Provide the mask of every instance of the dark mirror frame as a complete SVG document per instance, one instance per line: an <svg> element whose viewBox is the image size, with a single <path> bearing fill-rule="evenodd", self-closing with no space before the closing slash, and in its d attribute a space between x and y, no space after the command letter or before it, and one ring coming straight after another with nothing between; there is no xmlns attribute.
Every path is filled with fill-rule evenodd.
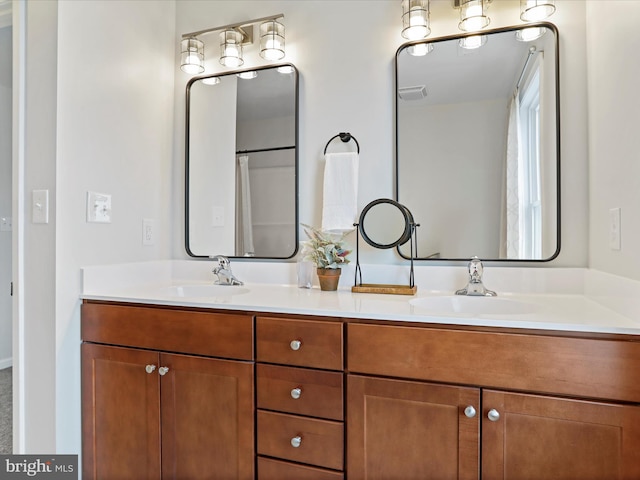
<svg viewBox="0 0 640 480"><path fill-rule="evenodd" d="M435 43L459 39L479 34L494 34L519 30L529 27L544 27L550 29L555 34L555 86L556 96L555 101L556 113L555 117L556 121L556 173L557 205L556 248L555 252L547 258L539 259L493 258L482 258L483 261L537 263L553 261L559 254L561 247L561 141L560 114L560 72L559 49L560 38L557 27L553 24L546 22L537 22L528 24L493 29L467 34L459 34L417 41L407 42L399 47L394 58L394 77L393 92L395 146L395 199L400 203L399 176L398 172L400 168L398 150L399 125L398 118L398 58L402 50L410 46L427 43ZM412 260L442 261L446 262L457 261L467 261L474 255L471 251L469 257L454 258L426 257L415 256ZM401 246L397 246L397 252L403 259L411 259L401 250ZM431 233L423 230L422 235L428 235ZM420 222L419 218L415 221Z"/></svg>
<svg viewBox="0 0 640 480"><path fill-rule="evenodd" d="M414 220L410 211L403 205L392 199L381 198L373 201L366 205L362 211L359 218L359 230L365 242L374 248L383 249L387 249L401 246L408 242L411 238L414 226ZM388 204L397 208L403 217L404 221L404 228L396 240L388 244L382 244L373 239L367 234L364 226L366 217L372 208L381 204Z"/></svg>
<svg viewBox="0 0 640 480"><path fill-rule="evenodd" d="M236 260L284 260L293 258L298 254L300 240L299 235L299 82L299 72L295 65L288 63L261 66L221 73L202 75L191 78L186 84L185 107L185 177L184 181L185 191L184 225L185 239L185 249L188 255L196 259L210 259L209 255L196 255L190 250L189 217L189 151L190 117L191 86L197 81L208 78L236 75L243 72L273 69L283 66L292 66L295 77L294 93L295 97L295 163L294 167L295 187L295 239L294 248L291 255L282 257L271 257L253 256L249 257L230 255L220 252L215 252L210 255L221 255Z"/></svg>

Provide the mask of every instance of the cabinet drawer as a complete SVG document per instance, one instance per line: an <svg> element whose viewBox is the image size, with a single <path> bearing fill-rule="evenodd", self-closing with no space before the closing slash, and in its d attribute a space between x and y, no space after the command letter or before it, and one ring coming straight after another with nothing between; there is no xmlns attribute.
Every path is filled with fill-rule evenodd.
<svg viewBox="0 0 640 480"><path fill-rule="evenodd" d="M148 349L245 360L253 360L253 319L250 315L203 312L189 310L91 303L83 303L82 308L81 335L83 341Z"/></svg>
<svg viewBox="0 0 640 480"><path fill-rule="evenodd" d="M573 338L526 334L488 332L364 324L348 324L348 354L347 367L350 372L425 380L456 384L464 384L524 391L639 402L640 396L640 342L600 339Z"/></svg>
<svg viewBox="0 0 640 480"><path fill-rule="evenodd" d="M343 370L343 327L341 322L296 320L290 319L280 319L265 317L257 317L256 325L257 360L263 362L337 370Z"/></svg>
<svg viewBox="0 0 640 480"><path fill-rule="evenodd" d="M259 364L257 368L257 404L258 408L331 419L336 420L343 420L343 373Z"/></svg>
<svg viewBox="0 0 640 480"><path fill-rule="evenodd" d="M318 468L260 457L258 459L258 480L344 480L344 474L340 472L336 472L327 470L322 470Z"/></svg>
<svg viewBox="0 0 640 480"><path fill-rule="evenodd" d="M257 449L259 454L295 461L342 471L344 462L344 439L343 424L338 422L300 417L270 412L258 411L257 417L258 433L258 444ZM301 440L298 447L292 446L292 439L297 437Z"/></svg>

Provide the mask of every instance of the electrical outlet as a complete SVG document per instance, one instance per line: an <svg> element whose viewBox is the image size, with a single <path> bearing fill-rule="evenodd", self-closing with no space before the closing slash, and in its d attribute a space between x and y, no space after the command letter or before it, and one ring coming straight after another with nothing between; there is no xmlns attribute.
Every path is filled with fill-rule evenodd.
<svg viewBox="0 0 640 480"><path fill-rule="evenodd" d="M142 228L142 244L145 246L150 246L155 244L155 220L151 219L143 219Z"/></svg>
<svg viewBox="0 0 640 480"><path fill-rule="evenodd" d="M610 209L609 214L609 245L611 250L621 250L621 210L618 206L617 208Z"/></svg>

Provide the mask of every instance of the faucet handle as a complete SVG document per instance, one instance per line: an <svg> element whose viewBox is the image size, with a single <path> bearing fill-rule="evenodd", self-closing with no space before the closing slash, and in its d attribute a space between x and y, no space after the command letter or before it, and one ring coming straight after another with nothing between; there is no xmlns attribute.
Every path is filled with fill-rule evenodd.
<svg viewBox="0 0 640 480"><path fill-rule="evenodd" d="M218 267L225 270L229 268L230 262L228 258L224 256L220 255L218 255L210 257L211 259L218 262Z"/></svg>
<svg viewBox="0 0 640 480"><path fill-rule="evenodd" d="M468 269L470 280L475 281L481 281L483 273L483 265L480 259L476 255L470 259L468 265Z"/></svg>

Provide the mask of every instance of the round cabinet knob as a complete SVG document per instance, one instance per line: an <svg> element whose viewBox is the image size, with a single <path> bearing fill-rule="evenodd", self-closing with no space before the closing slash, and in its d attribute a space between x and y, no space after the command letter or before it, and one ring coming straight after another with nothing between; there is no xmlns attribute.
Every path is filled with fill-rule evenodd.
<svg viewBox="0 0 640 480"><path fill-rule="evenodd" d="M148 364L150 365L146 365L145 369L148 374L151 374L156 368L156 366L152 364Z"/></svg>
<svg viewBox="0 0 640 480"><path fill-rule="evenodd" d="M295 399L299 399L301 396L302 391L301 388L297 387L297 388L292 389L290 393L292 398Z"/></svg>
<svg viewBox="0 0 640 480"><path fill-rule="evenodd" d="M474 407L470 405L466 407L464 411L465 416L469 418L474 418L476 415L476 411Z"/></svg>
<svg viewBox="0 0 640 480"><path fill-rule="evenodd" d="M164 376L167 372L168 374L169 369L168 367L161 367L158 369L158 373L162 376Z"/></svg>
<svg viewBox="0 0 640 480"><path fill-rule="evenodd" d="M499 420L500 416L499 412L495 409L490 409L487 415L487 416L490 421L495 422Z"/></svg>
<svg viewBox="0 0 640 480"><path fill-rule="evenodd" d="M292 340L290 343L290 348L294 351L296 351L300 349L302 345L302 343L301 341L296 339L297 340Z"/></svg>
<svg viewBox="0 0 640 480"><path fill-rule="evenodd" d="M292 447L297 448L301 446L302 439L301 436L295 436L297 437L293 437L290 442L292 446Z"/></svg>

